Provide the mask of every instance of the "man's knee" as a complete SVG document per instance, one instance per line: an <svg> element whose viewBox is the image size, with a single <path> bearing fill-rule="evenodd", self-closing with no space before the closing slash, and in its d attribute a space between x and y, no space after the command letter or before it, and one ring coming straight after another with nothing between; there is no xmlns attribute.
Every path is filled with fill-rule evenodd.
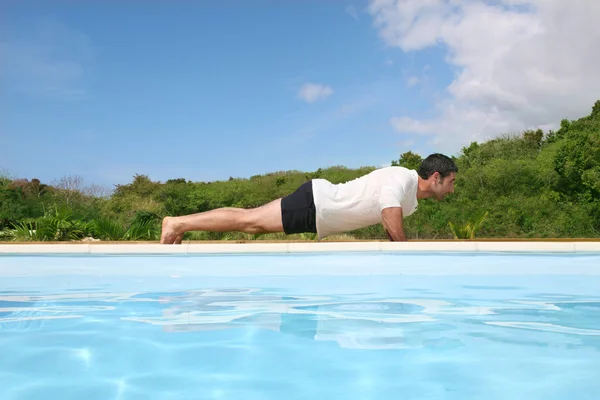
<svg viewBox="0 0 600 400"><path fill-rule="evenodd" d="M283 232L282 216L281 211L280 198L255 209L247 210L243 218L243 223L247 232L252 233Z"/></svg>
<svg viewBox="0 0 600 400"><path fill-rule="evenodd" d="M264 227L258 214L255 209L251 210L245 210L239 221L240 226L240 230L246 233L255 234L264 232Z"/></svg>

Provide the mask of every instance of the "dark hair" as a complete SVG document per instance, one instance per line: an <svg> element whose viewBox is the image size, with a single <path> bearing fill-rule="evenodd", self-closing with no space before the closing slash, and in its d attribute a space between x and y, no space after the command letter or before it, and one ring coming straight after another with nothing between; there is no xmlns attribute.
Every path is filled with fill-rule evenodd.
<svg viewBox="0 0 600 400"><path fill-rule="evenodd" d="M452 159L442 154L438 153L435 153L430 155L422 161L421 165L418 171L419 176L424 179L427 179L436 172L439 172L442 178L442 179L449 175L451 172L458 173L458 168Z"/></svg>

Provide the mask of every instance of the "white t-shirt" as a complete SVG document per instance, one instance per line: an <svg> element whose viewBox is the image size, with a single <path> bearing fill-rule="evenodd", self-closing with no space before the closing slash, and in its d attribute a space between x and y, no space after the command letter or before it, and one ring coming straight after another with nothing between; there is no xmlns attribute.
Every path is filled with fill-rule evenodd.
<svg viewBox="0 0 600 400"><path fill-rule="evenodd" d="M418 205L417 195L418 175L416 171L394 166L375 170L368 174L348 182L339 184L333 184L324 179L313 179L313 193L316 212L316 226L319 240L334 233L340 233L376 224L382 222L381 211L386 207L402 207L403 216L409 216L415 211Z"/></svg>

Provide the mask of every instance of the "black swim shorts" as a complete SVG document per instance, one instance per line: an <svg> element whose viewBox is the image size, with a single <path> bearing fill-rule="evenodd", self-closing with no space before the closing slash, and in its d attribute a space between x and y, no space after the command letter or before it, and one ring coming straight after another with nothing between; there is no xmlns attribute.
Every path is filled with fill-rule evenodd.
<svg viewBox="0 0 600 400"><path fill-rule="evenodd" d="M282 198L281 205L283 228L286 234L310 232L316 234L316 212L313 195L312 185L312 181L308 181L303 184L294 192L289 195Z"/></svg>

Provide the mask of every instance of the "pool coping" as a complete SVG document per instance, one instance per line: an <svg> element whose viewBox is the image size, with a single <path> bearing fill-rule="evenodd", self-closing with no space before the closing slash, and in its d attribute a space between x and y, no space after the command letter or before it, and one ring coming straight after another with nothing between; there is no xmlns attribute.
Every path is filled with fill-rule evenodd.
<svg viewBox="0 0 600 400"><path fill-rule="evenodd" d="M385 253L396 252L423 252L430 253L449 252L478 253L485 252L516 253L600 253L600 242L580 241L565 242L547 241L469 241L447 242L442 241L404 242L312 242L308 243L296 242L270 243L185 243L177 245L165 245L157 243L113 244L91 243L37 244L0 244L0 255L23 254L168 254L176 255L197 254L229 254L252 253L305 253L362 252Z"/></svg>

